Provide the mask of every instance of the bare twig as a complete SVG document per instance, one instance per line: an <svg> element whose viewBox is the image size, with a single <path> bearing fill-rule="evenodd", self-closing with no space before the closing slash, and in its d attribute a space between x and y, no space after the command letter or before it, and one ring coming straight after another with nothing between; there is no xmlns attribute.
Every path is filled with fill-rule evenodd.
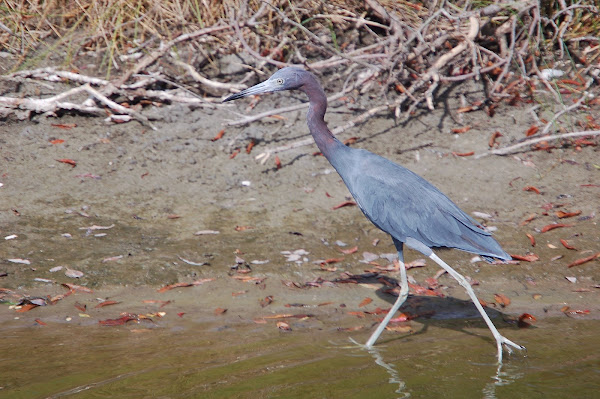
<svg viewBox="0 0 600 399"><path fill-rule="evenodd" d="M594 130L592 131L574 132L562 134L540 137L535 138L528 140L522 142L508 147L497 149L493 149L485 153L480 154L475 156L475 159L477 159L491 155L506 155L516 151L521 148L544 141L555 140L574 137L591 136L595 136L600 135L600 130Z"/></svg>

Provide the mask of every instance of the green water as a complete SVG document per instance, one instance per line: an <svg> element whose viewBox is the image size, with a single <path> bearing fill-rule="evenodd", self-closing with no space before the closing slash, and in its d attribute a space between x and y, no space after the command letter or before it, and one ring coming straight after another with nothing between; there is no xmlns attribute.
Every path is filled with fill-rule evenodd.
<svg viewBox="0 0 600 399"><path fill-rule="evenodd" d="M527 355L513 354L499 371L494 363L495 348L485 329L472 329L466 332L444 327L444 322L430 326L420 333L401 335L383 341L376 352L368 352L352 344L348 337L363 341L368 334L320 330L281 332L271 326L246 324L222 326L188 322L175 328L155 326L122 326L118 327L53 325L25 328L6 325L2 327L0 398L336 398L594 398L600 395L600 359L598 331L600 320L575 320L566 318L541 320L535 328L507 331L510 338L528 347Z"/></svg>

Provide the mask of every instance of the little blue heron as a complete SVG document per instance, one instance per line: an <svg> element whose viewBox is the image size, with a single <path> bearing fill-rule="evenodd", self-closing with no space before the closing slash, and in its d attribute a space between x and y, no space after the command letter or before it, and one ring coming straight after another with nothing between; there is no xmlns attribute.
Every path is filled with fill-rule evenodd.
<svg viewBox="0 0 600 399"><path fill-rule="evenodd" d="M328 103L324 92L316 77L309 72L296 67L286 67L273 74L268 80L228 97L223 101L229 101L252 95L288 90L300 90L310 98L307 119L308 128L319 149L340 175L364 215L377 227L391 236L399 257L400 293L395 303L366 343L366 348L371 348L395 313L407 298L409 289L403 255L403 244L420 252L434 261L450 274L467 292L491 331L496 341L498 362L502 362L503 346L511 353L511 347L525 349L500 334L486 313L467 280L435 254L431 248L454 248L479 255L489 262L494 258L506 261L512 257L504 251L494 238L432 184L411 171L385 158L362 149L354 149L343 144L330 131L324 119Z"/></svg>

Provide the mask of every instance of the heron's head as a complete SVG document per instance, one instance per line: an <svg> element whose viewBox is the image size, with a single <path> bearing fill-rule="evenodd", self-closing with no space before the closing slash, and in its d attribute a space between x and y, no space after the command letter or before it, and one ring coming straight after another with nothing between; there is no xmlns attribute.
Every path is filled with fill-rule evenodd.
<svg viewBox="0 0 600 399"><path fill-rule="evenodd" d="M286 90L290 90L299 89L304 84L304 80L309 73L302 69L294 67L288 67L280 69L276 72L267 80L263 82L230 96L222 101L225 102L238 99L247 96L274 92Z"/></svg>

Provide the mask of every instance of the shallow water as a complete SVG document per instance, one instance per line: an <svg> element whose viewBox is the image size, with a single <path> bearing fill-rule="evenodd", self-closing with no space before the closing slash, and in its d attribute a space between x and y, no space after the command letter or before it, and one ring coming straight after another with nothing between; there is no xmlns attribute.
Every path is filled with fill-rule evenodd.
<svg viewBox="0 0 600 399"><path fill-rule="evenodd" d="M300 329L287 333L246 323L224 325L185 322L172 329L149 324L117 327L72 326L59 324L29 328L3 328L1 398L313 398L593 398L600 387L600 355L597 351L599 320L545 319L534 328L503 330L504 334L529 348L526 354L513 353L499 370L495 364L494 347L485 329L469 329L468 333L432 325L423 332L386 339L374 351L368 352L351 343L349 337L362 341L367 335L327 330L304 332ZM444 323L461 323L457 320Z"/></svg>

